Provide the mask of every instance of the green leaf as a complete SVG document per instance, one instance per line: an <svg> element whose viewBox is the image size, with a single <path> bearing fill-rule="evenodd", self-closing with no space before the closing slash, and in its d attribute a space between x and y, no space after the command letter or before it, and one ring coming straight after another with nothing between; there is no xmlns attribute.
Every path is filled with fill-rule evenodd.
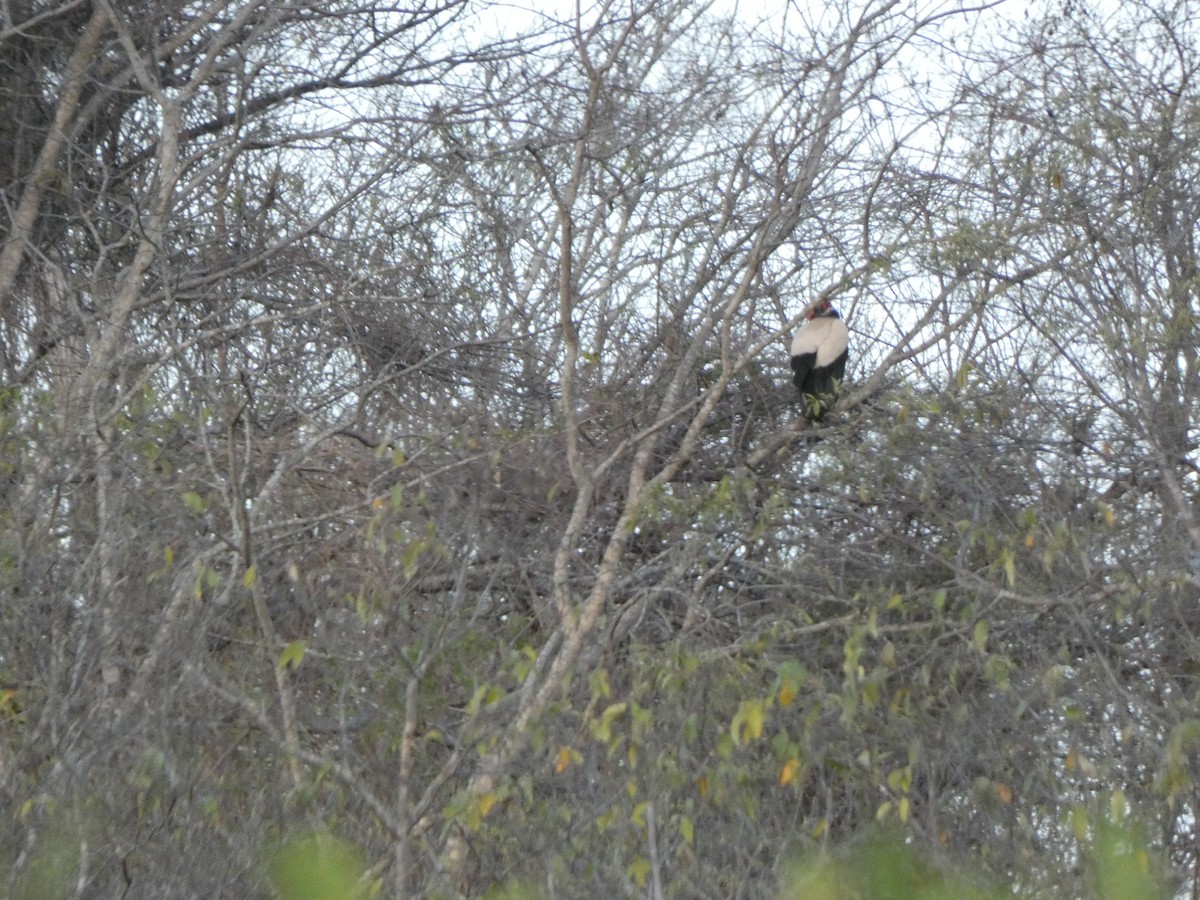
<svg viewBox="0 0 1200 900"><path fill-rule="evenodd" d="M631 822L640 828L646 827L646 816L649 806L649 801L642 801L635 806L631 814Z"/></svg>
<svg viewBox="0 0 1200 900"><path fill-rule="evenodd" d="M639 888L644 888L647 882L648 876L651 870L651 864L646 858L639 856L632 861L627 868L627 873L637 884Z"/></svg>
<svg viewBox="0 0 1200 900"><path fill-rule="evenodd" d="M693 845L694 841L694 825L691 819L687 816L683 816L680 822L680 833L687 845Z"/></svg>
<svg viewBox="0 0 1200 900"><path fill-rule="evenodd" d="M999 551L998 559L1004 570L1008 586L1011 588L1015 586L1016 577L1015 568L1015 556L1010 548L1005 547Z"/></svg>
<svg viewBox="0 0 1200 900"><path fill-rule="evenodd" d="M734 747L734 742L732 737L729 733L723 732L717 737L716 752L719 758L724 759L729 759L732 755Z"/></svg>
<svg viewBox="0 0 1200 900"><path fill-rule="evenodd" d="M945 609L947 598L947 593L944 589L940 589L933 595L933 607L936 612L943 612Z"/></svg>
<svg viewBox="0 0 1200 900"><path fill-rule="evenodd" d="M277 662L277 666L282 669L287 667L298 668L304 658L307 648L307 640L296 640L287 645L281 653Z"/></svg>
<svg viewBox="0 0 1200 900"><path fill-rule="evenodd" d="M593 701L601 698L608 699L611 695L611 690L606 669L600 668L595 670L589 675L588 681Z"/></svg>
<svg viewBox="0 0 1200 900"><path fill-rule="evenodd" d="M981 619L976 624L973 631L972 643L976 650L981 653L986 653L986 648L988 636L988 624L987 620Z"/></svg>
<svg viewBox="0 0 1200 900"><path fill-rule="evenodd" d="M626 711L627 705L624 701L610 705L606 708L598 721L591 723L591 733L596 740L606 742L611 741L613 722Z"/></svg>
<svg viewBox="0 0 1200 900"><path fill-rule="evenodd" d="M1119 823L1124 819L1127 811L1125 796L1124 792L1120 789L1116 789L1112 794L1110 800L1110 818L1112 822Z"/></svg>
<svg viewBox="0 0 1200 900"><path fill-rule="evenodd" d="M766 710L765 705L761 699L752 699L742 701L731 723L730 735L737 744L742 745L761 737L765 721Z"/></svg>
<svg viewBox="0 0 1200 900"><path fill-rule="evenodd" d="M964 389L967 385L970 373L976 367L969 361L963 361L956 374L956 384L959 389Z"/></svg>
<svg viewBox="0 0 1200 900"><path fill-rule="evenodd" d="M603 812L598 815L595 820L595 824L601 833L605 832L610 826L615 818L616 814L616 807L614 806Z"/></svg>
<svg viewBox="0 0 1200 900"><path fill-rule="evenodd" d="M488 684L484 683L477 686L471 698L466 707L466 714L471 717L477 715L489 690Z"/></svg>

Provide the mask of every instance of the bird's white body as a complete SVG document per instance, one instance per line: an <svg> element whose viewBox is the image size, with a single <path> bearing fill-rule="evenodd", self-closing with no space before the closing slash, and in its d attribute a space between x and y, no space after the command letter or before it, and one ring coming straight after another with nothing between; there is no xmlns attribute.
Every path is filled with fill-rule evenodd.
<svg viewBox="0 0 1200 900"><path fill-rule="evenodd" d="M847 326L842 319L828 316L823 316L807 320L795 334L791 346L792 357L816 353L815 368L824 368L830 366L847 350L849 337Z"/></svg>

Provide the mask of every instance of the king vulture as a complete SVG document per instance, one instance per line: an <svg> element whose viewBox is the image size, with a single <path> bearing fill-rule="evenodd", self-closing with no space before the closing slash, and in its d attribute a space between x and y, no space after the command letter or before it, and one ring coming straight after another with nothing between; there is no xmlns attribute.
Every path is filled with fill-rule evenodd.
<svg viewBox="0 0 1200 900"><path fill-rule="evenodd" d="M799 390L805 406L805 416L811 421L818 421L829 408L844 376L848 355L848 329L838 313L828 301L823 301L809 313L808 318L795 334L791 346L791 367L794 372L793 382Z"/></svg>

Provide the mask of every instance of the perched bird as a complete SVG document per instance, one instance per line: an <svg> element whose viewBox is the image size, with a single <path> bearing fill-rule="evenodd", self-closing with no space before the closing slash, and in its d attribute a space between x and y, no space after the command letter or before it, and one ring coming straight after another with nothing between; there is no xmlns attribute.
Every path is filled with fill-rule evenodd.
<svg viewBox="0 0 1200 900"><path fill-rule="evenodd" d="M818 421L829 409L844 375L848 357L848 329L838 313L828 301L823 301L809 313L808 318L794 336L791 346L791 367L794 372L793 382L799 390L805 406L805 417L811 421Z"/></svg>

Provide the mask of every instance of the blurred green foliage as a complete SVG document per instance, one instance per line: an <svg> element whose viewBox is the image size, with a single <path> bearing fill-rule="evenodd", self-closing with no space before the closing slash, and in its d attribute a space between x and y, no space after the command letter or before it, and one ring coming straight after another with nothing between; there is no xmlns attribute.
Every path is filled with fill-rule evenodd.
<svg viewBox="0 0 1200 900"><path fill-rule="evenodd" d="M313 834L288 841L275 851L269 862L270 881L282 900L361 900L371 895L370 887L365 878L365 866L360 852L349 843L327 834Z"/></svg>

